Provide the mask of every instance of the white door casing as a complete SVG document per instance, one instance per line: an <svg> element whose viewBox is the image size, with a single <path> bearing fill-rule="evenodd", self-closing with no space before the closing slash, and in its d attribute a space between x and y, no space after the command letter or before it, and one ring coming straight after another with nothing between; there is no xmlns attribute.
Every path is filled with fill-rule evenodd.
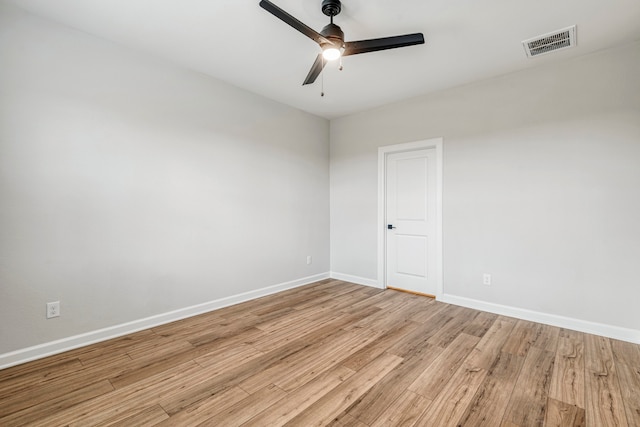
<svg viewBox="0 0 640 427"><path fill-rule="evenodd" d="M424 294L434 295L438 298L443 294L442 271L442 138L428 140L379 148L379 189L378 278L380 287L384 288L388 286ZM389 224L396 228L389 229Z"/></svg>

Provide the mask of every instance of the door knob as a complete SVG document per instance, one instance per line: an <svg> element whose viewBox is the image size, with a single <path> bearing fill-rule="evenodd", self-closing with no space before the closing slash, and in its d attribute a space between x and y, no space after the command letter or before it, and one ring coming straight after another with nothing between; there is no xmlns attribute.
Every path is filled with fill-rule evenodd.
<svg viewBox="0 0 640 427"><path fill-rule="evenodd" d="M396 229L396 227L391 224L388 224L387 227L389 230L394 229Z"/></svg>

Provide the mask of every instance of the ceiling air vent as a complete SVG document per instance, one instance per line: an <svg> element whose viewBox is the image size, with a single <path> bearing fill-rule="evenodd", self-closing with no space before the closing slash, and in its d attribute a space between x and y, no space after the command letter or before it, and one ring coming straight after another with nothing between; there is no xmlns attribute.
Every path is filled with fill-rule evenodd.
<svg viewBox="0 0 640 427"><path fill-rule="evenodd" d="M572 47L576 45L576 25L570 27L523 41L522 43L528 57L532 57L548 53L554 51Z"/></svg>

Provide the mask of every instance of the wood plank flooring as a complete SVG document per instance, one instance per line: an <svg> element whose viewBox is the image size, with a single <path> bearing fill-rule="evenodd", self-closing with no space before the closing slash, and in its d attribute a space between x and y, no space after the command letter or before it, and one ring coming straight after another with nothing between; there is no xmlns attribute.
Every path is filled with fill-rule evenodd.
<svg viewBox="0 0 640 427"><path fill-rule="evenodd" d="M444 304L431 299L390 290L383 291L335 280L327 280L0 371L0 426L354 426L365 427L396 426L640 426L640 346L600 337Z"/></svg>

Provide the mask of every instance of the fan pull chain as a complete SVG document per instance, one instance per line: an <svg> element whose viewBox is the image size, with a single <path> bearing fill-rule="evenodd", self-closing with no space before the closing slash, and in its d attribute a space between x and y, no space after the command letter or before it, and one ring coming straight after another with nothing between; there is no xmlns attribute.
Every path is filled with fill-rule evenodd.
<svg viewBox="0 0 640 427"><path fill-rule="evenodd" d="M342 71L343 69L342 56L340 56L339 63L339 71Z"/></svg>
<svg viewBox="0 0 640 427"><path fill-rule="evenodd" d="M322 68L320 73L321 75L321 97L324 97L324 58L322 55Z"/></svg>

